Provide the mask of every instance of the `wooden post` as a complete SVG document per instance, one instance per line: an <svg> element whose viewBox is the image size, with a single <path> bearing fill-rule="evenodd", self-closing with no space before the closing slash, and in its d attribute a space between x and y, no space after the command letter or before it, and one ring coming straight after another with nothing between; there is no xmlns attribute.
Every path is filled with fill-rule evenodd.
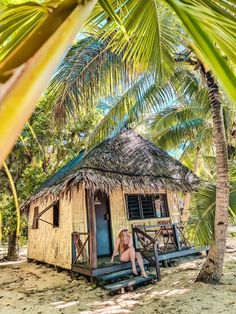
<svg viewBox="0 0 236 314"><path fill-rule="evenodd" d="M75 234L73 231L71 239L72 247L72 263L73 265L76 260L76 249L74 241L74 234Z"/></svg>
<svg viewBox="0 0 236 314"><path fill-rule="evenodd" d="M177 227L176 223L171 224L173 225L174 234L174 238L177 248L178 251L182 250L181 249L181 247L179 239Z"/></svg>
<svg viewBox="0 0 236 314"><path fill-rule="evenodd" d="M161 281L161 277L160 268L158 254L157 245L157 241L156 240L153 247L154 251L154 255L155 259L156 266L155 264L157 279L159 281Z"/></svg>
<svg viewBox="0 0 236 314"><path fill-rule="evenodd" d="M96 234L96 220L95 216L94 199L94 193L91 189L87 189L87 194L86 192L87 198L87 210L88 216L89 232L90 236L89 237L89 260L90 268L95 269L97 268L97 253Z"/></svg>
<svg viewBox="0 0 236 314"><path fill-rule="evenodd" d="M132 224L131 223L132 233L133 245L135 249L137 248L136 243L136 239L134 229L134 225Z"/></svg>

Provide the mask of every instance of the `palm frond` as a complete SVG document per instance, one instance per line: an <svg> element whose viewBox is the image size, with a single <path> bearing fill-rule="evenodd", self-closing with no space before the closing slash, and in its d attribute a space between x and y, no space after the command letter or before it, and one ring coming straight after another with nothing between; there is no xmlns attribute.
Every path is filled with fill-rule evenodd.
<svg viewBox="0 0 236 314"><path fill-rule="evenodd" d="M94 145L105 139L108 135L115 134L123 128L139 122L144 118L146 114L153 114L163 106L168 103L169 99L173 99L173 91L171 86L168 82L161 88L155 84L155 78L151 75L144 75L129 89L121 97L116 100L111 108L107 114L102 120L96 128L88 140L88 148L90 148Z"/></svg>
<svg viewBox="0 0 236 314"><path fill-rule="evenodd" d="M19 3L12 1L8 1L2 9L0 13L0 41L1 45L0 62L4 59L18 47L29 35L33 31L44 21L49 14L49 9L46 5L35 2L29 2Z"/></svg>
<svg viewBox="0 0 236 314"><path fill-rule="evenodd" d="M215 209L216 191L216 187L212 185L208 184L201 187L199 191L194 194L194 206L191 211L191 219L187 227L188 233L190 240L194 242L196 246L208 245L212 243L214 235L214 221ZM235 182L230 181L230 185L229 206L230 220L235 223L236 215L236 186Z"/></svg>
<svg viewBox="0 0 236 314"><path fill-rule="evenodd" d="M174 149L178 147L182 144L190 140L195 137L197 133L201 131L205 126L204 120L202 119L196 118L191 120L185 121L182 123L177 124L167 129L161 133L154 135L153 138L154 142L160 147L165 150Z"/></svg>
<svg viewBox="0 0 236 314"><path fill-rule="evenodd" d="M155 72L160 82L171 75L172 70L174 67L174 54L178 47L176 37L181 38L184 44L184 40L182 34L176 23L175 18L168 9L163 7L159 2L151 0L145 1L145 5L142 1L130 0L123 2L112 0L111 4L121 22L128 35L124 37L123 32L114 19L110 19L108 15L98 6L92 15L87 26L94 36L97 36L103 40L110 38L110 47L117 53L123 53L123 59L131 61L140 69L146 70L152 68Z"/></svg>
<svg viewBox="0 0 236 314"><path fill-rule="evenodd" d="M132 83L137 80L139 74L134 71L131 63L122 62L122 55L118 55L110 51L106 42L99 41L90 36L87 36L75 43L69 51L62 63L58 69L47 90L44 97L47 101L50 110L53 109L56 119L60 122L66 118L67 113L72 114L77 111L84 110L95 107L103 99L110 99L122 95Z"/></svg>
<svg viewBox="0 0 236 314"><path fill-rule="evenodd" d="M229 57L233 54L235 55L233 48L235 44L235 33L236 29L235 16L227 7L227 12L224 12L224 4L222 0L219 6L219 1L215 6L213 1L210 0L206 1L187 1L183 2L171 0L165 0L175 12L181 21L193 41L192 46L200 59L208 66L209 66L219 81L224 90L230 99L235 102L236 98L235 87L235 72L232 68L231 63L227 61ZM235 67L235 56L231 61L233 62L233 66ZM227 60L226 60L222 54L227 55ZM222 41L224 41L224 46L222 46ZM229 4L233 4L230 0Z"/></svg>
<svg viewBox="0 0 236 314"><path fill-rule="evenodd" d="M159 112L153 116L152 115L150 126L153 133L161 133L163 129L164 130L184 121L190 120L196 117L196 114L191 107L182 105L179 106L169 107Z"/></svg>

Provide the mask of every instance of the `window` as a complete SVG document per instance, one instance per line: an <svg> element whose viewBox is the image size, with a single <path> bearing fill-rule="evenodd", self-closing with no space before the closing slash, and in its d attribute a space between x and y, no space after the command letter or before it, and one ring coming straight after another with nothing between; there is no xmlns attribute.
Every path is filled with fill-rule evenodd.
<svg viewBox="0 0 236 314"><path fill-rule="evenodd" d="M140 203L139 196L137 195L126 195L127 206L128 210L128 218L131 219L141 219Z"/></svg>
<svg viewBox="0 0 236 314"><path fill-rule="evenodd" d="M59 201L57 201L56 204L53 205L53 227L56 228L54 227L59 227Z"/></svg>
<svg viewBox="0 0 236 314"><path fill-rule="evenodd" d="M35 207L34 210L33 222L32 229L38 229L38 218L37 217L39 212L39 208L37 207Z"/></svg>
<svg viewBox="0 0 236 314"><path fill-rule="evenodd" d="M154 195L154 199L156 211L156 217L162 218L165 217L169 217L169 212L168 208L167 195L165 194L156 194L158 195Z"/></svg>
<svg viewBox="0 0 236 314"><path fill-rule="evenodd" d="M152 195L142 195L140 196L141 200L141 205L144 219L145 218L154 218L156 216L155 213L155 207L153 202L153 198Z"/></svg>
<svg viewBox="0 0 236 314"><path fill-rule="evenodd" d="M168 217L169 215L168 205L167 200L166 194L153 194L145 195L133 194L129 194L131 195L126 195L126 203L127 209L128 219L132 220L137 219L153 218L157 218Z"/></svg>

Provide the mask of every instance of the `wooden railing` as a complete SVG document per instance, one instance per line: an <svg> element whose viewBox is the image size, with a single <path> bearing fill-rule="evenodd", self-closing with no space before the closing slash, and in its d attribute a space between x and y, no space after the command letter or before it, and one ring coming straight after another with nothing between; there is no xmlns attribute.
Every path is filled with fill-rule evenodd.
<svg viewBox="0 0 236 314"><path fill-rule="evenodd" d="M157 278L159 281L161 278L160 274L159 259L164 260L158 256L166 254L169 247L177 252L187 247L192 247L188 241L184 231L184 226L180 223L172 223L168 222L155 225L142 225L138 226L132 225L133 238L135 249L141 253L143 257L147 259L150 263L150 264L156 268Z"/></svg>
<svg viewBox="0 0 236 314"><path fill-rule="evenodd" d="M160 268L158 254L158 246L157 239L156 239L152 237L142 230L140 228L132 226L132 230L134 242L134 244L136 251L140 252L142 256L147 259L150 263L151 265L155 267L156 271L157 280L160 281L161 279ZM138 248L137 241L141 244Z"/></svg>
<svg viewBox="0 0 236 314"><path fill-rule="evenodd" d="M89 249L86 250L86 248L88 248L89 242L89 236L90 236L88 232L73 232L72 235L72 264L76 264L79 260L80 258L81 262L90 262L89 258L89 254L86 252L89 252ZM82 239L82 235L83 237L85 239Z"/></svg>

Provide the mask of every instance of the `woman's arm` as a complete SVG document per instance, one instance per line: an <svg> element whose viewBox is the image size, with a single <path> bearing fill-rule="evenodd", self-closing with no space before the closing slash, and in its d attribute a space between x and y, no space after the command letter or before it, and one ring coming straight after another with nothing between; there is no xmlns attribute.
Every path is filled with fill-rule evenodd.
<svg viewBox="0 0 236 314"><path fill-rule="evenodd" d="M114 250L111 258L111 262L112 264L115 256L118 252L120 243L120 239L118 238L117 237L115 244Z"/></svg>

